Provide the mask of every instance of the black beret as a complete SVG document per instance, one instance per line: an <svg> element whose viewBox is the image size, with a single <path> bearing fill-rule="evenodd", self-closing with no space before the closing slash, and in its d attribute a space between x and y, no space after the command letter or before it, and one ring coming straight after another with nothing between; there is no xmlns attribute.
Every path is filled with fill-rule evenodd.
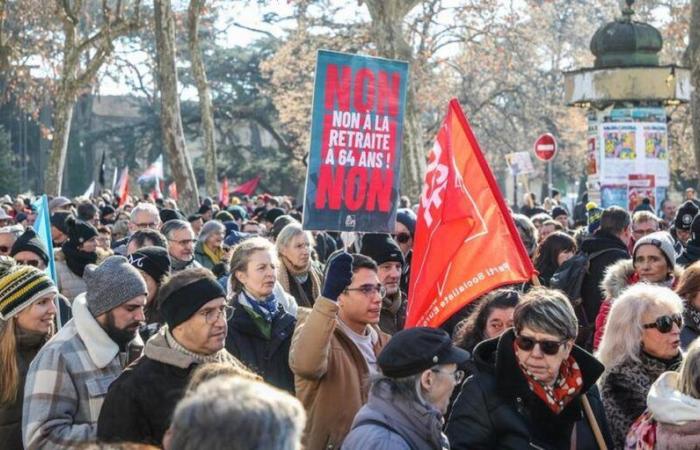
<svg viewBox="0 0 700 450"><path fill-rule="evenodd" d="M393 378L402 378L418 374L434 366L454 363L459 366L465 363L471 357L468 352L458 347L454 346L448 333L441 329L422 327L417 327L400 331L393 336L381 352L377 361L382 372L385 376Z"/></svg>

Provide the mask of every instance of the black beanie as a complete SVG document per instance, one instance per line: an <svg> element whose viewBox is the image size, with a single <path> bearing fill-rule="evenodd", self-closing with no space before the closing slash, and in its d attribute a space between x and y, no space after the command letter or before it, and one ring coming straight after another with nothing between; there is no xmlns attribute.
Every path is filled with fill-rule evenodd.
<svg viewBox="0 0 700 450"><path fill-rule="evenodd" d="M698 213L698 207L691 201L687 201L678 208L674 222L675 228L680 230L689 231L691 227L694 218Z"/></svg>
<svg viewBox="0 0 700 450"><path fill-rule="evenodd" d="M552 210L551 217L555 219L559 216L564 215L568 217L568 213L565 208L564 208L560 206L555 206Z"/></svg>
<svg viewBox="0 0 700 450"><path fill-rule="evenodd" d="M273 208L272 208L266 212L264 216L264 220L274 224L275 220L279 217L285 214L284 210L282 208L277 207Z"/></svg>
<svg viewBox="0 0 700 450"><path fill-rule="evenodd" d="M24 251L29 251L39 256L44 262L44 264L48 265L49 260L47 248L39 238L32 227L26 229L24 233L20 236L17 239L13 245L10 252L10 256L14 257L18 253Z"/></svg>
<svg viewBox="0 0 700 450"><path fill-rule="evenodd" d="M217 298L226 296L225 292L221 285L212 277L207 276L182 287L168 296L160 301L159 308L162 315L166 323L171 331L180 324L186 321L191 317L203 306L210 301Z"/></svg>
<svg viewBox="0 0 700 450"><path fill-rule="evenodd" d="M67 218L72 214L68 212L60 211L52 214L50 218L51 226L56 228L64 234L68 235L68 229L65 222Z"/></svg>
<svg viewBox="0 0 700 450"><path fill-rule="evenodd" d="M379 265L388 262L398 262L403 265L405 263L403 255L399 246L389 234L368 233L363 236L360 253L373 259Z"/></svg>
<svg viewBox="0 0 700 450"><path fill-rule="evenodd" d="M185 216L180 212L181 211L165 208L160 211L159 216L162 223L168 222L168 221L176 219L181 220L185 220Z"/></svg>
<svg viewBox="0 0 700 450"><path fill-rule="evenodd" d="M170 274L171 268L171 262L167 249L156 246L146 246L137 250L128 256L129 262L132 266L145 272L154 279L159 285L165 276Z"/></svg>
<svg viewBox="0 0 700 450"><path fill-rule="evenodd" d="M76 245L82 244L92 238L98 236L98 231L91 223L76 219L73 215L66 218L65 223L68 232L69 240Z"/></svg>

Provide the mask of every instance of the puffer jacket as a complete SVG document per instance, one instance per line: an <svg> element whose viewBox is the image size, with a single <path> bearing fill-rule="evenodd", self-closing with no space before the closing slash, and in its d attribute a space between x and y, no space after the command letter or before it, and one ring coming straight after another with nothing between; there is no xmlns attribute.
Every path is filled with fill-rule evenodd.
<svg viewBox="0 0 700 450"><path fill-rule="evenodd" d="M544 402L532 392L518 364L514 349L515 334L512 329L497 338L482 342L474 350L474 374L467 379L452 409L446 431L453 450L521 450L526 449L567 450L571 448L572 433L576 433L576 450L598 449L590 424L584 414L580 395L586 395L591 405L594 415L609 448L612 442L595 382L604 370L602 364L580 347L574 346L571 353L582 373L583 386L580 394L575 398L558 414L554 414Z"/></svg>
<svg viewBox="0 0 700 450"><path fill-rule="evenodd" d="M599 383L606 415L612 431L615 448L623 448L627 432L632 424L646 409L647 396L653 384L664 372L677 369L683 359L679 351L678 356L670 360L660 360L641 351L638 360L628 359L615 367L607 368Z"/></svg>

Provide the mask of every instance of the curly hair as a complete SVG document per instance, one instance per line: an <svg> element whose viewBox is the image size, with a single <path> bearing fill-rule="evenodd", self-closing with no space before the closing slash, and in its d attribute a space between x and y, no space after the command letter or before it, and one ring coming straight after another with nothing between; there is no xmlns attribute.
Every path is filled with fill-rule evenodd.
<svg viewBox="0 0 700 450"><path fill-rule="evenodd" d="M470 315L458 323L453 338L454 344L470 352L471 352L476 345L487 338L485 332L488 319L494 309L502 309L513 308L518 304L520 297L520 293L512 289L504 288L495 290L487 294L477 301L477 305Z"/></svg>

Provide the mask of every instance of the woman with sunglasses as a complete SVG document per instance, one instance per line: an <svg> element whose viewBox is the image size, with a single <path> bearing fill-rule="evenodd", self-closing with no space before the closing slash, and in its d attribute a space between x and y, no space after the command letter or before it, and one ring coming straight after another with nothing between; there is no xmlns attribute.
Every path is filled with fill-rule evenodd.
<svg viewBox="0 0 700 450"><path fill-rule="evenodd" d="M683 303L680 297L669 288L641 283L627 289L613 304L608 317L608 324L597 355L606 368L600 382L602 399L607 417L611 426L615 448L623 448L627 432L634 420L644 412L648 393L652 385L663 372L677 369L682 359L680 347L680 332L682 324Z"/></svg>
<svg viewBox="0 0 700 450"><path fill-rule="evenodd" d="M572 439L575 433L575 449L598 449L593 422L602 430L602 437L610 448L610 437L595 383L604 369L598 361L574 343L578 328L578 322L571 304L561 292L542 288L535 288L524 295L514 310L513 327L498 338L482 342L473 350L474 373L464 384L452 410L447 427L447 432L452 450L481 449L518 449L534 448L567 450L573 448ZM595 418L584 419L584 402L591 405Z"/></svg>
<svg viewBox="0 0 700 450"><path fill-rule="evenodd" d="M649 234L640 239L635 243L631 259L622 259L607 268L601 285L606 298L601 305L595 321L594 350L598 349L606 327L606 322L611 306L626 288L640 282L674 288L682 272L682 267L676 265L673 239L669 233L661 231Z"/></svg>
<svg viewBox="0 0 700 450"><path fill-rule="evenodd" d="M684 322L680 337L681 341L681 348L685 351L700 335L700 262L696 262L685 268L680 278L676 292L684 301L684 309L683 316Z"/></svg>
<svg viewBox="0 0 700 450"><path fill-rule="evenodd" d="M21 430L24 385L30 364L40 349L53 333L56 312L55 299L58 292L53 282L43 271L27 265L17 265L9 258L0 256L0 447L6 450L23 450Z"/></svg>
<svg viewBox="0 0 700 450"><path fill-rule="evenodd" d="M228 334L226 340L226 349L269 383L294 394L294 377L289 367L289 353L292 336L297 319L286 311L282 304L295 301L280 289L275 289L277 277L277 258L273 246L268 240L261 237L254 237L244 241L234 248L231 260L230 293L233 313L228 322Z"/></svg>

